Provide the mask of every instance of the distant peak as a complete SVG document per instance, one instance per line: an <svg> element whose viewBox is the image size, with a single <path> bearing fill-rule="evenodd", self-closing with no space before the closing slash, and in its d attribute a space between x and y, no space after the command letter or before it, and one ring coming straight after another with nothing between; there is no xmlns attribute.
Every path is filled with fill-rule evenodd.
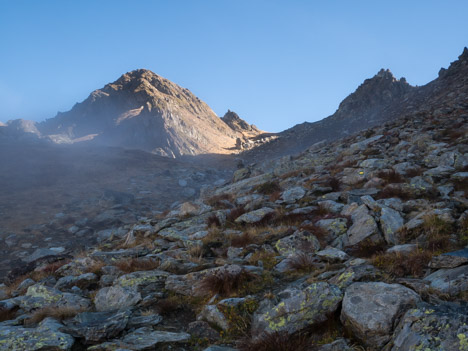
<svg viewBox="0 0 468 351"><path fill-rule="evenodd" d="M388 69L381 68L379 72L376 75L376 77L390 78L394 79L395 78L390 70Z"/></svg>
<svg viewBox="0 0 468 351"><path fill-rule="evenodd" d="M464 49L462 53L458 58L461 62L462 61L468 60L468 48L466 47L464 47Z"/></svg>

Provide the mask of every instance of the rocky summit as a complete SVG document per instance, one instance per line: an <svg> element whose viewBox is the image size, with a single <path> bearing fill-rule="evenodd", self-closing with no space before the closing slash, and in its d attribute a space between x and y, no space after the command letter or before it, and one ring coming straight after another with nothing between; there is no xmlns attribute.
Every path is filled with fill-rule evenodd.
<svg viewBox="0 0 468 351"><path fill-rule="evenodd" d="M114 231L80 253L64 252L52 246L29 257L28 264L10 273L0 287L0 350L142 350L267 351L271 350L324 351L362 350L403 351L430 350L459 351L468 350L468 61L468 52L466 48L460 58L428 85L416 88L384 71L363 84L354 95L346 99L331 121L347 117L352 125L354 111L367 111L361 116L378 125L343 136L340 130L333 140L317 143L296 154L272 159L267 156L255 163L240 163L231 178L201 189L196 199L176 203L165 211L115 224ZM241 122L229 112L222 122L234 132L248 133L256 129ZM244 154L247 160L255 149Z"/></svg>
<svg viewBox="0 0 468 351"><path fill-rule="evenodd" d="M145 150L162 156L175 157L210 153L225 154L235 150L237 138L255 137L263 133L256 128L251 126L237 116L235 123L228 117L221 119L212 111L210 107L186 89L148 70L140 69L122 75L118 80L91 93L85 101L77 104L69 111L58 115L36 125L42 136L56 143L89 143Z"/></svg>

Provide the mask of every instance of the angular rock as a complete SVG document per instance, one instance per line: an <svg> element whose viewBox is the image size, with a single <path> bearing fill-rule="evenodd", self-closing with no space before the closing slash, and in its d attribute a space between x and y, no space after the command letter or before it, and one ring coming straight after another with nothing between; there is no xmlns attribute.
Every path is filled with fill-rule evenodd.
<svg viewBox="0 0 468 351"><path fill-rule="evenodd" d="M275 210L267 207L264 207L257 210L243 214L234 221L237 223L245 223L249 224L256 223L260 221L266 217L268 215L272 214L276 211Z"/></svg>
<svg viewBox="0 0 468 351"><path fill-rule="evenodd" d="M86 312L78 314L75 317L64 322L65 326L62 330L75 337L83 339L86 344L100 342L106 339L115 337L124 330L127 325L131 312L128 310L120 310L115 312Z"/></svg>
<svg viewBox="0 0 468 351"><path fill-rule="evenodd" d="M335 248L331 247L328 247L316 253L316 255L322 259L323 260L330 262L343 262L349 259L349 256L344 252Z"/></svg>
<svg viewBox="0 0 468 351"><path fill-rule="evenodd" d="M96 274L92 273L86 273L79 276L68 276L60 278L56 283L55 288L59 290L68 290L75 286L79 287L81 289L87 289L92 286L98 284L98 278Z"/></svg>
<svg viewBox="0 0 468 351"><path fill-rule="evenodd" d="M306 191L303 187L297 186L299 187L295 187L285 190L281 195L282 200L287 203L293 203L301 199L305 196L306 192Z"/></svg>
<svg viewBox="0 0 468 351"><path fill-rule="evenodd" d="M365 260L364 262L356 262L359 264L352 265L343 272L341 272L327 281L330 283L336 285L340 288L343 289L349 286L353 283L358 281L367 280L373 280L380 277L380 273L374 266L367 264Z"/></svg>
<svg viewBox="0 0 468 351"><path fill-rule="evenodd" d="M351 227L347 230L348 245L351 246L355 245L364 240L368 238L372 240L378 240L380 237L377 224L373 217L369 214L366 205L361 205L354 211L353 211L351 215L353 223Z"/></svg>
<svg viewBox="0 0 468 351"><path fill-rule="evenodd" d="M142 299L141 294L134 289L121 287L122 286L112 286L100 289L97 293L94 299L94 303L97 311L110 311L133 306L137 304Z"/></svg>
<svg viewBox="0 0 468 351"><path fill-rule="evenodd" d="M332 219L323 219L316 222L315 224L320 227L326 230L330 235L332 239L334 239L341 235L346 233L348 228L347 227L347 219L345 218L334 218Z"/></svg>
<svg viewBox="0 0 468 351"><path fill-rule="evenodd" d="M464 249L458 251L446 253L436 256L434 256L429 264L430 268L438 269L445 268L455 268L462 265L468 264L468 249Z"/></svg>
<svg viewBox="0 0 468 351"><path fill-rule="evenodd" d="M252 326L253 332L258 335L263 332L267 332L271 333L285 331L291 334L314 324L326 321L327 317L337 309L344 295L338 287L323 282L319 282L309 285L303 289L293 288L289 288L280 293L281 301L275 306L259 313L254 315Z"/></svg>
<svg viewBox="0 0 468 351"><path fill-rule="evenodd" d="M463 351L468 349L468 310L466 306L462 306L452 303L446 303L438 305L430 305L425 303L421 303L415 308L407 311L396 329L393 338L391 351L422 350L450 350Z"/></svg>
<svg viewBox="0 0 468 351"><path fill-rule="evenodd" d="M388 284L380 282L371 282L367 283L354 283L346 289L342 305L341 320L347 330L367 346L379 349L385 345L390 339L394 328L400 315L420 301L420 297L413 291L399 284Z"/></svg>
<svg viewBox="0 0 468 351"><path fill-rule="evenodd" d="M398 238L396 234L404 225L404 220L398 212L393 209L386 207L382 207L380 217L380 222L382 231L385 239L388 244L394 245L398 243Z"/></svg>
<svg viewBox="0 0 468 351"><path fill-rule="evenodd" d="M424 278L424 280L430 283L430 287L436 291L442 294L447 294L453 296L455 296L460 293L468 290L468 265L464 265L456 268L450 269L441 269L435 272Z"/></svg>

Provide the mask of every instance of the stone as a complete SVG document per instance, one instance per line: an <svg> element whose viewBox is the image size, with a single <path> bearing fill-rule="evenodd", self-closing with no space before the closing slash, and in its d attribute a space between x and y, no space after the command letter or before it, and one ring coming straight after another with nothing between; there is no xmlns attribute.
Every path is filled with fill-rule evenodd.
<svg viewBox="0 0 468 351"><path fill-rule="evenodd" d="M158 314L154 314L152 315L140 315L132 316L129 320L127 326L129 329L133 328L137 329L143 327L152 327L157 325L164 319Z"/></svg>
<svg viewBox="0 0 468 351"><path fill-rule="evenodd" d="M468 350L468 308L454 303L445 303L437 305L430 305L425 303L421 303L415 308L409 310L405 313L396 329L393 337L391 351L422 350L450 350L463 351Z"/></svg>
<svg viewBox="0 0 468 351"><path fill-rule="evenodd" d="M398 244L398 240L397 233L402 228L404 224L404 220L398 212L388 207L382 207L380 215L380 222L382 231L385 239L387 243L393 245Z"/></svg>
<svg viewBox="0 0 468 351"><path fill-rule="evenodd" d="M320 227L326 230L330 235L332 239L334 239L346 233L348 228L347 227L347 219L345 218L334 218L330 219L322 219L316 222L315 224Z"/></svg>
<svg viewBox="0 0 468 351"><path fill-rule="evenodd" d="M344 207L344 205L335 201L331 200L321 200L323 201L319 201L318 204L320 207L333 213L340 213Z"/></svg>
<svg viewBox="0 0 468 351"><path fill-rule="evenodd" d="M299 187L295 187L285 190L281 195L282 200L287 203L292 203L296 202L304 197L306 193L306 191L303 187L297 186Z"/></svg>
<svg viewBox="0 0 468 351"><path fill-rule="evenodd" d="M451 268L455 268L468 263L468 249L459 250L454 252L445 253L437 256L434 256L429 264L429 267L434 269Z"/></svg>
<svg viewBox="0 0 468 351"><path fill-rule="evenodd" d="M66 264L57 269L56 273L65 276L78 276L86 273L94 266L98 264L98 262L89 257L82 258L77 258Z"/></svg>
<svg viewBox="0 0 468 351"><path fill-rule="evenodd" d="M299 331L312 325L326 321L329 315L336 311L342 300L343 294L339 288L333 285L323 282L318 282L301 289L292 287L282 291L278 296L282 299L278 304L258 313L254 314L252 325L253 335L257 335L263 332L267 332L271 333L284 331L290 334Z"/></svg>
<svg viewBox="0 0 468 351"><path fill-rule="evenodd" d="M367 178L369 171L368 169L362 168L345 168L343 171L343 175L341 179L341 182L346 185L357 185L360 183L364 182Z"/></svg>
<svg viewBox="0 0 468 351"><path fill-rule="evenodd" d="M92 286L98 284L98 278L96 274L92 273L86 273L79 276L68 276L60 278L55 285L55 288L62 291L64 290L68 290L75 286L79 287L81 289L87 289Z"/></svg>
<svg viewBox="0 0 468 351"><path fill-rule="evenodd" d="M51 351L70 351L74 343L74 337L59 331L62 326L59 322L51 318L47 318L40 322L37 328L26 328L19 326L10 326L0 327L0 349L7 351L42 351L46 350Z"/></svg>
<svg viewBox="0 0 468 351"><path fill-rule="evenodd" d="M120 277L116 280L115 285L118 285L124 288L129 288L137 290L141 292L146 291L154 291L163 289L165 285L165 281L169 274L167 272L159 270L153 270L151 271L140 271L127 274Z"/></svg>
<svg viewBox="0 0 468 351"><path fill-rule="evenodd" d="M224 346L214 345L202 350L205 351L236 351L238 350L230 347Z"/></svg>
<svg viewBox="0 0 468 351"><path fill-rule="evenodd" d="M435 272L424 278L424 280L430 283L430 287L439 293L443 294L447 294L451 296L455 296L460 293L468 290L468 265L462 266L450 269L440 269Z"/></svg>
<svg viewBox="0 0 468 351"><path fill-rule="evenodd" d="M292 255L296 254L300 252L314 252L320 249L320 244L317 238L313 235L307 231L302 231L298 230L291 235L278 240L275 247L279 254L286 256Z"/></svg>
<svg viewBox="0 0 468 351"><path fill-rule="evenodd" d="M395 326L400 315L420 301L420 297L412 290L398 284L388 284L380 282L367 282L365 283L354 283L346 289L343 301L341 315L341 320L346 329L355 337L367 346L380 349L390 340Z"/></svg>
<svg viewBox="0 0 468 351"><path fill-rule="evenodd" d="M120 310L115 312L86 312L80 313L73 318L69 319L64 322L65 326L62 330L75 337L83 339L86 344L95 343L103 341L106 339L115 337L124 330L127 325L131 312L128 310Z"/></svg>
<svg viewBox="0 0 468 351"><path fill-rule="evenodd" d="M438 178L447 177L452 174L455 170L453 167L447 166L437 166L439 167L432 168L424 172L423 175L426 176L434 177Z"/></svg>
<svg viewBox="0 0 468 351"><path fill-rule="evenodd" d="M355 245L364 240L368 238L374 241L378 240L380 237L377 224L375 220L368 212L366 205L361 205L354 211L353 211L351 216L353 222L352 226L348 229L347 233L348 245L351 246Z"/></svg>
<svg viewBox="0 0 468 351"><path fill-rule="evenodd" d="M136 305L142 299L141 294L134 289L117 286L112 286L110 287L105 287L99 290L96 295L94 299L94 303L97 311L109 311L124 308L130 307Z"/></svg>
<svg viewBox="0 0 468 351"><path fill-rule="evenodd" d="M316 255L323 260L329 262L343 262L349 259L349 256L344 252L335 248L331 247L328 247L323 250L317 252Z"/></svg>
<svg viewBox="0 0 468 351"><path fill-rule="evenodd" d="M246 213L242 215L236 219L235 220L236 223L245 223L249 224L256 223L262 220L267 216L272 214L275 213L275 210L267 207L264 207L257 210Z"/></svg>
<svg viewBox="0 0 468 351"><path fill-rule="evenodd" d="M384 159L379 159L373 158L375 159L367 159L360 162L359 167L363 168L380 169L386 168L388 164L388 161Z"/></svg>
<svg viewBox="0 0 468 351"><path fill-rule="evenodd" d="M214 326L226 331L230 327L229 323L224 314L220 311L216 305L205 305L200 313L197 317L198 320L206 321L207 322Z"/></svg>
<svg viewBox="0 0 468 351"><path fill-rule="evenodd" d="M55 256L61 253L58 251L46 248L38 248L40 249L36 249L31 255L29 255L23 259L25 262L29 263L41 258L48 256Z"/></svg>
<svg viewBox="0 0 468 351"><path fill-rule="evenodd" d="M418 245L414 244L403 244L401 245L396 245L386 250L387 253L408 254L414 251L418 250Z"/></svg>
<svg viewBox="0 0 468 351"><path fill-rule="evenodd" d="M195 321L188 324L187 332L193 336L194 337L200 339L205 339L211 341L215 341L220 339L220 334L207 323L208 322L202 321Z"/></svg>
<svg viewBox="0 0 468 351"><path fill-rule="evenodd" d="M347 268L346 268L344 272L340 272L333 277L328 280L329 283L336 285L340 288L343 289L349 286L353 283L358 281L367 280L373 280L380 277L380 272L373 266L366 263L366 261L362 262L361 261L353 262L355 260L346 263L351 265Z"/></svg>
<svg viewBox="0 0 468 351"><path fill-rule="evenodd" d="M136 330L124 336L122 339L108 342L88 348L88 351L106 351L120 348L123 349L127 348L134 351L153 350L165 344L180 343L185 343L189 341L191 336L187 333L177 333L162 331L156 331L150 328L144 327Z"/></svg>
<svg viewBox="0 0 468 351"><path fill-rule="evenodd" d="M340 338L329 344L324 345L319 348L318 351L354 351L355 349L349 345L345 339Z"/></svg>
<svg viewBox="0 0 468 351"><path fill-rule="evenodd" d="M40 308L51 307L58 307L82 309L89 309L91 306L91 301L75 294L64 292L40 284L36 284L29 287L26 294L19 299L19 304L24 310L29 311Z"/></svg>

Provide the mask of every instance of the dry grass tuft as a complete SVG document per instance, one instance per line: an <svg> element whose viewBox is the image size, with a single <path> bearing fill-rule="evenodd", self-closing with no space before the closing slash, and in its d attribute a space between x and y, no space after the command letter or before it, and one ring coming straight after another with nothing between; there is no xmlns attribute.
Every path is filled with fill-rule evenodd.
<svg viewBox="0 0 468 351"><path fill-rule="evenodd" d="M367 258L371 257L374 255L382 253L387 249L387 244L383 241L379 241L375 242L369 239L365 239L358 244L350 250L351 255L356 257Z"/></svg>
<svg viewBox="0 0 468 351"><path fill-rule="evenodd" d="M245 289L247 286L247 284L258 278L256 275L244 270L243 270L238 273L230 273L225 270L221 270L205 277L200 283L198 287L199 291L205 294L209 294L213 295L218 294L222 296L230 296L241 290Z"/></svg>
<svg viewBox="0 0 468 351"><path fill-rule="evenodd" d="M392 185L387 185L379 192L375 198L377 199L394 198L394 197L399 198L402 200L408 200L411 198L411 194L404 190L400 187L390 186Z"/></svg>
<svg viewBox="0 0 468 351"><path fill-rule="evenodd" d="M153 270L158 268L160 264L160 260L154 259L131 258L129 259L124 259L117 261L114 265L118 268L123 272L128 273L139 271L148 271Z"/></svg>
<svg viewBox="0 0 468 351"><path fill-rule="evenodd" d="M260 250L255 252L249 257L248 262L249 264L254 265L258 265L260 260L261 261L264 268L268 270L271 270L278 263L276 257L277 254L274 252L264 250Z"/></svg>
<svg viewBox="0 0 468 351"><path fill-rule="evenodd" d="M222 227L221 222L218 217L214 214L212 214L206 219L206 223L208 227Z"/></svg>
<svg viewBox="0 0 468 351"><path fill-rule="evenodd" d="M251 244L256 243L258 238L251 232L253 231L246 230L248 231L244 231L241 235L232 235L230 238L230 245L233 247L245 247Z"/></svg>
<svg viewBox="0 0 468 351"><path fill-rule="evenodd" d="M406 276L421 277L425 274L425 270L433 255L432 252L425 250L417 250L410 253L403 254L401 253L384 253L378 254L372 257L372 264L395 277L402 277Z"/></svg>
<svg viewBox="0 0 468 351"><path fill-rule="evenodd" d="M404 183L404 178L398 173L395 170L391 169L393 170L389 170L381 171L377 173L377 177L378 177L384 180L386 184L400 183Z"/></svg>
<svg viewBox="0 0 468 351"><path fill-rule="evenodd" d="M84 309L77 308L71 307L46 307L41 309L37 310L27 319L26 324L35 324L40 322L47 317L51 317L55 319L60 321L66 319L71 318L80 313L84 311Z"/></svg>
<svg viewBox="0 0 468 351"><path fill-rule="evenodd" d="M217 209L227 209L232 208L232 203L234 199L232 195L230 194L222 194L220 195L215 195L209 198L207 198L205 202L210 206Z"/></svg>
<svg viewBox="0 0 468 351"><path fill-rule="evenodd" d="M339 191L341 186L341 182L337 177L333 176L331 176L325 181L324 185L330 187L334 192Z"/></svg>
<svg viewBox="0 0 468 351"><path fill-rule="evenodd" d="M0 322L1 322L14 319L16 316L16 310L8 310L0 307Z"/></svg>
<svg viewBox="0 0 468 351"><path fill-rule="evenodd" d="M99 276L102 274L101 269L106 265L103 261L97 260L95 260L95 263L94 263L86 269L88 273L93 273Z"/></svg>
<svg viewBox="0 0 468 351"><path fill-rule="evenodd" d="M264 195L270 195L276 192L281 191L281 188L277 180L273 181L269 181L264 183L260 185L255 188L256 192L257 192Z"/></svg>
<svg viewBox="0 0 468 351"><path fill-rule="evenodd" d="M234 223L235 219L236 219L245 213L246 213L246 208L245 210L244 206L239 206L235 208L229 211L229 212L227 215L226 221L231 224Z"/></svg>
<svg viewBox="0 0 468 351"><path fill-rule="evenodd" d="M314 270L315 264L313 257L310 255L302 252L288 259L288 263L287 265L289 270L293 271L302 272L310 272Z"/></svg>

